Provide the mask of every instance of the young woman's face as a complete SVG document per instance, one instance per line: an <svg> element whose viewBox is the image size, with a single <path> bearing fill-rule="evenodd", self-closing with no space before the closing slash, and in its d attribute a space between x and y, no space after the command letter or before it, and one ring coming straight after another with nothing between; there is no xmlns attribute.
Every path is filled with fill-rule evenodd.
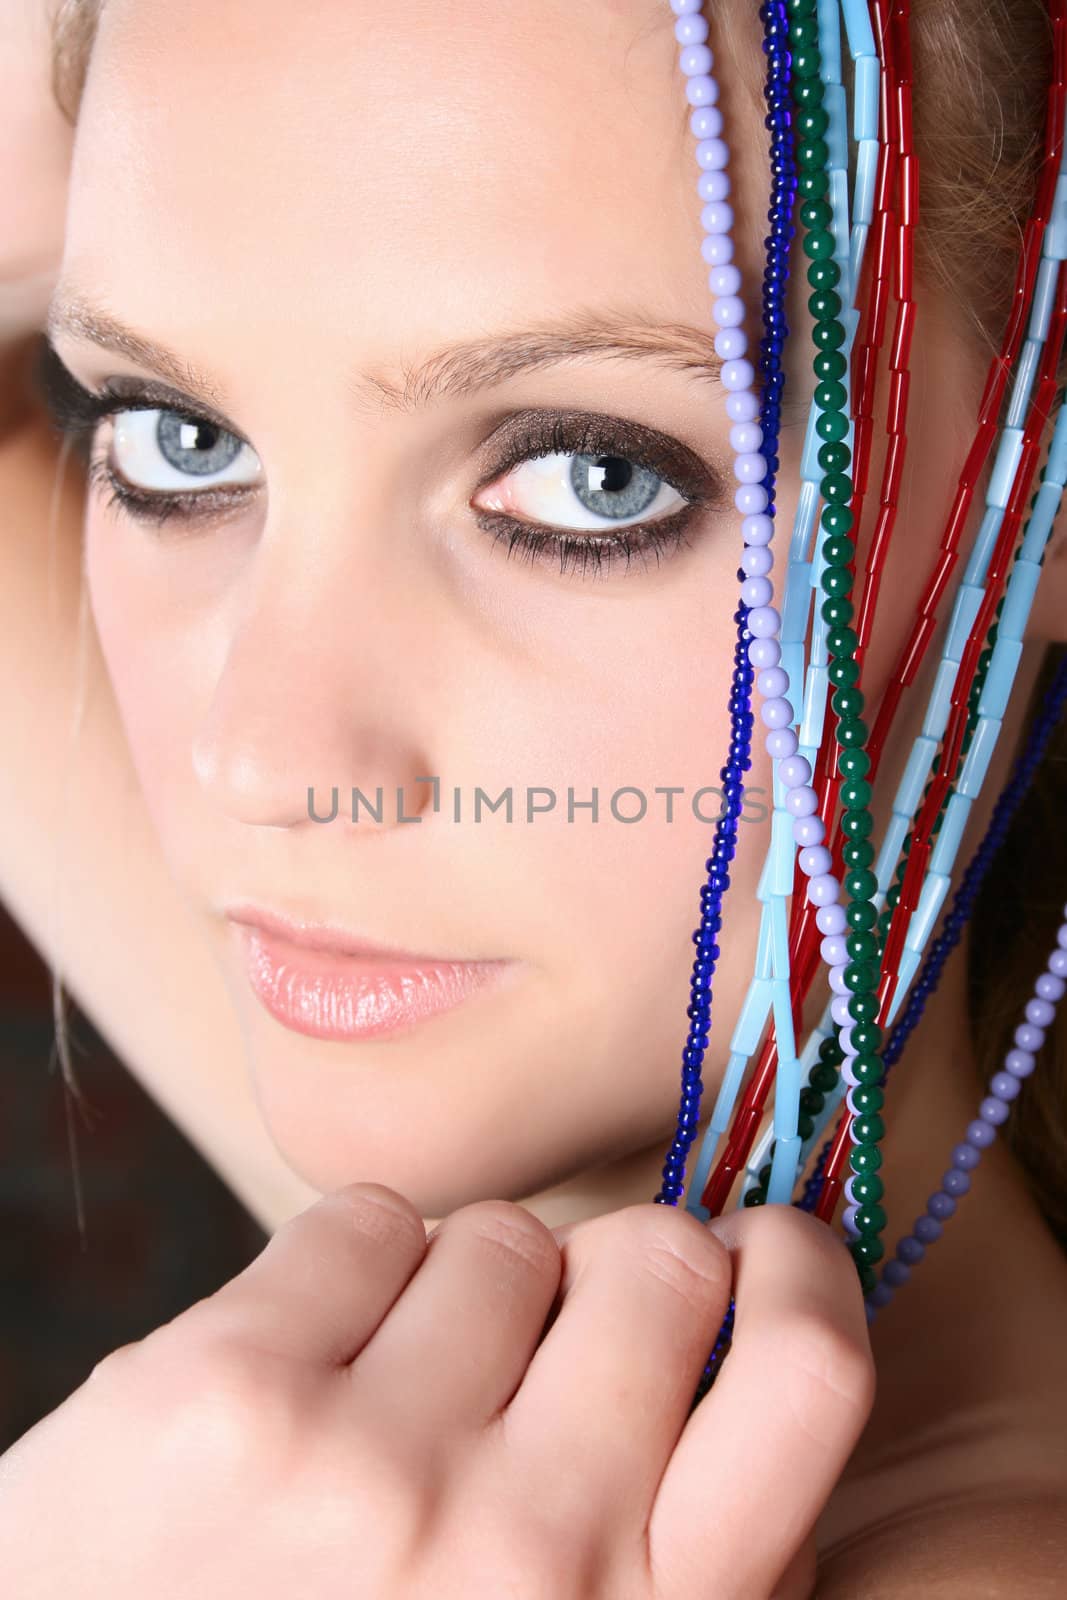
<svg viewBox="0 0 1067 1600"><path fill-rule="evenodd" d="M61 297L81 312L55 344L82 383L163 380L203 416L202 376L223 425L211 433L169 412L133 411L102 427L95 451L142 493L200 493L194 516L139 519L94 487L87 516L87 567L93 610L138 772L169 863L211 940L240 1011L263 1115L291 1167L321 1190L361 1177L392 1183L435 1215L484 1193L521 1196L671 1136L700 891L712 838L725 750L740 542L728 431L716 369L692 139L667 0L487 6L476 0L412 0L400 7L339 0L302 14L272 0L165 8L158 0L107 0L79 124ZM415 1024L354 1038L316 1037L270 1011L249 980L246 935L226 912L247 903L428 956L501 962L461 1003ZM753 958L772 781L758 734L715 991L716 1028L706 1062L707 1112ZM755 18L719 48L741 266L757 287L767 184ZM104 350L88 334L92 307L179 358L177 374L133 346ZM799 429L784 436L779 500L785 529L794 509ZM514 805L474 819L475 790ZM383 808L351 820L352 786ZM540 550L509 541L540 533Z"/></svg>

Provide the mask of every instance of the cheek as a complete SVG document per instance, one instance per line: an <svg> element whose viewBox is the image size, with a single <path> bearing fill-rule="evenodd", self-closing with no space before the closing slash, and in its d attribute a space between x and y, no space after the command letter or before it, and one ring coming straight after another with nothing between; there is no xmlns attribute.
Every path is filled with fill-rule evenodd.
<svg viewBox="0 0 1067 1600"><path fill-rule="evenodd" d="M193 735L211 691L207 668L211 658L200 619L192 628L185 623L181 591L172 580L178 569L152 548L153 534L99 506L90 506L86 521L86 573L91 609L132 758L151 815L166 855L172 860L181 835L180 818L189 815L190 791L196 779L189 758Z"/></svg>
<svg viewBox="0 0 1067 1600"><path fill-rule="evenodd" d="M641 595L639 577L628 600L592 603L585 622L553 634L541 629L542 644L551 642L553 669L533 692L530 679L515 689L523 710L501 776L545 787L536 804L553 806L530 822L519 818L511 842L528 933L559 976L561 1000L570 1014L603 1028L606 1018L616 1017L629 1047L638 1029L646 1059L684 1029L694 930L700 922L700 896L721 803L720 772L729 744L728 694L737 636L732 614L736 584L732 554L704 558L675 586L655 599ZM740 985L743 959L755 939L755 886L770 828L770 776L756 738L735 869L729 961L723 960L723 985ZM567 812L573 789L573 820Z"/></svg>

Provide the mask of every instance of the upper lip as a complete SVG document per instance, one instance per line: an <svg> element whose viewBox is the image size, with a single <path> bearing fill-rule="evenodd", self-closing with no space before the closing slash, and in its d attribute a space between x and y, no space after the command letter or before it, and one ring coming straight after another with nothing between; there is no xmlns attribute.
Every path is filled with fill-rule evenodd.
<svg viewBox="0 0 1067 1600"><path fill-rule="evenodd" d="M420 954L359 936L335 924L304 918L295 919L246 903L227 907L225 914L231 921L253 926L300 947L332 953L418 962L425 962L463 959Z"/></svg>

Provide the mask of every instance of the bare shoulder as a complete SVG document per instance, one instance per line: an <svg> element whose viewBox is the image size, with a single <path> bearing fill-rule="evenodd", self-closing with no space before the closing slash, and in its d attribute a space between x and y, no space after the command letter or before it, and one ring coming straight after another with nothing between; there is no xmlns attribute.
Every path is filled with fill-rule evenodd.
<svg viewBox="0 0 1067 1600"><path fill-rule="evenodd" d="M0 768L0 892L7 907L117 1053L265 1227L271 1229L308 1202L305 1188L285 1166L260 1121L244 1066L239 1028L221 978L167 869L136 778L81 579L84 472L75 460L61 461L61 445L41 415L34 411L0 436L0 721L4 753Z"/></svg>
<svg viewBox="0 0 1067 1600"><path fill-rule="evenodd" d="M951 1600L1058 1600L1067 1592L1067 1464L1062 1486L1003 1485L961 1495L947 1485L941 1496L890 1514L820 1553L815 1595L820 1600Z"/></svg>

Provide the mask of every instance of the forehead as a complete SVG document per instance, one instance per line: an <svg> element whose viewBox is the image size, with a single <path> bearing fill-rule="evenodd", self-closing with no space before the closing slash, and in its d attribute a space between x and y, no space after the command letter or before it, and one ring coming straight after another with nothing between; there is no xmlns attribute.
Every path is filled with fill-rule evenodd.
<svg viewBox="0 0 1067 1600"><path fill-rule="evenodd" d="M670 9L665 0L531 0L500 5L478 0L408 0L388 8L370 0L320 0L305 9L285 0L107 0L79 119L68 221L67 264L78 278L101 288L127 315L155 322L168 296L208 327L215 309L232 317L234 297L248 314L268 313L290 328L353 315L389 343L401 324L409 338L503 320L540 302L546 309L615 296L708 317L706 269L701 261L697 175ZM762 183L761 123L750 94L734 94L733 118L744 117L748 136L734 138L735 166L751 165L753 185Z"/></svg>

